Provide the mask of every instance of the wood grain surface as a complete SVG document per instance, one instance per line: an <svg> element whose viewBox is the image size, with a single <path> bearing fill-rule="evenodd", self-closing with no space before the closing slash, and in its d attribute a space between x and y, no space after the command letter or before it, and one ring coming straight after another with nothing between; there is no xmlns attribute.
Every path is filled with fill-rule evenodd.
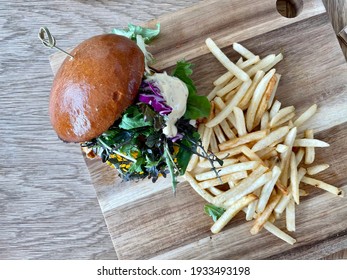
<svg viewBox="0 0 347 280"><path fill-rule="evenodd" d="M195 67L193 78L200 94L207 94L211 89L211 82L225 71L208 51L204 43L205 38L212 37L225 51L230 58L236 59L235 53L228 47L233 41L241 42L254 52L264 57L269 52L285 52L285 60L277 67L278 73L284 73L279 89L279 98L284 105L295 105L299 114L313 102L319 104L319 114L307 124L322 136L325 140L333 131L337 139L344 139L343 129L347 114L346 100L347 66L329 22L323 4L318 0L305 1L305 7L297 17L290 19L279 16L271 1L252 2L254 12L242 1L216 1L211 0L150 22L149 26L159 21L162 25L161 36L154 42L151 51L157 59L156 68L163 69L175 64L182 57L191 60ZM101 162L86 160L92 178L98 178L94 184L117 254L121 259L146 258L173 258L177 259L194 258L320 258L327 255L327 249L333 252L346 247L334 240L336 246L326 245L334 234L343 235L347 226L341 217L347 215L344 211L345 201L327 199L329 195L318 195L303 207L298 214L298 244L292 247L280 242L271 242L271 236L263 235L264 243L246 233L249 225L242 223L230 225L229 230L212 237L209 231L210 219L202 214L203 202L186 184L181 186L177 197L173 199L168 180L162 180L154 187L147 181L123 183L111 169L105 168ZM331 147L330 153L323 153L325 160L331 163L332 169L324 176L330 183L342 186L346 183L343 172L345 159L338 161L334 153L339 154L347 148L343 140ZM320 232L312 230L311 220L321 221L326 211L333 216L325 221L335 224ZM59 58L52 57L53 72L57 70ZM215 20L224 8L225 17ZM183 32L180 26L183 21L187 26ZM203 29L195 28L204 24L209 27ZM328 138L334 143L335 138ZM248 20L240 20L248 16ZM177 30L174 35L171 30ZM321 211L315 211L318 206Z"/></svg>
<svg viewBox="0 0 347 280"><path fill-rule="evenodd" d="M107 32L112 28L125 26L128 22L139 23L155 18L163 14L176 11L198 2L194 0L136 1L73 1L69 0L49 1L6 1L0 0L0 136L3 146L0 162L0 259L104 259L117 257L100 210L93 186L99 179L97 175L90 178L78 146L60 143L50 126L47 107L50 86L53 78L47 58L51 52L43 47L36 38L40 26L47 25L58 40L58 46L69 47L93 35ZM328 251L318 244L307 248L307 256L314 257L319 250L325 250L323 255L327 258L346 258L346 253L338 248L346 248L345 240L336 238L327 241L332 249ZM345 25L347 5L345 0L327 1L325 2L337 33ZM98 194L107 198L109 190L105 186ZM103 207L113 207L111 201L105 200ZM143 196L152 191L145 189ZM124 190L123 196L125 200L128 196Z"/></svg>

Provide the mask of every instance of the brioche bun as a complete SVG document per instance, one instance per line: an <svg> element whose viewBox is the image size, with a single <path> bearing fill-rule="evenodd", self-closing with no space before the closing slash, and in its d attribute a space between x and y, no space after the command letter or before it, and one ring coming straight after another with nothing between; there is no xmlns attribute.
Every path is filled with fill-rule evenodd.
<svg viewBox="0 0 347 280"><path fill-rule="evenodd" d="M126 37L112 34L94 36L80 44L71 52L74 58L67 57L56 74L51 91L49 109L51 123L59 138L67 142L84 142L99 136L104 132L119 118L126 108L134 102L144 73L144 55L136 44Z"/></svg>

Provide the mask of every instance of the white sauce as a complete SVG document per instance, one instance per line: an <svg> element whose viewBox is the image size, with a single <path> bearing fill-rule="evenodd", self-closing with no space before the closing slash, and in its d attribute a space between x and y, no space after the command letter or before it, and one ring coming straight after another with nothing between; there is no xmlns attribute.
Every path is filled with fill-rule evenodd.
<svg viewBox="0 0 347 280"><path fill-rule="evenodd" d="M155 73L147 79L155 81L160 90L163 97L168 105L172 108L172 112L167 116L166 121L166 125L162 132L168 137L173 137L177 135L177 128L175 125L178 119L179 119L185 114L188 95L188 89L185 83L179 79L168 75L165 71L164 73Z"/></svg>

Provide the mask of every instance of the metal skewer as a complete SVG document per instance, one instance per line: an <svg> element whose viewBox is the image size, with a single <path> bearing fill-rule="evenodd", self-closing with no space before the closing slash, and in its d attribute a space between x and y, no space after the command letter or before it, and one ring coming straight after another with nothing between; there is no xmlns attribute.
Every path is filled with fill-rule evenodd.
<svg viewBox="0 0 347 280"><path fill-rule="evenodd" d="M41 27L39 31L38 36L43 45L49 48L55 48L61 52L62 52L67 55L73 59L75 57L71 55L71 54L56 46L56 40L47 27ZM47 34L47 41L45 37Z"/></svg>

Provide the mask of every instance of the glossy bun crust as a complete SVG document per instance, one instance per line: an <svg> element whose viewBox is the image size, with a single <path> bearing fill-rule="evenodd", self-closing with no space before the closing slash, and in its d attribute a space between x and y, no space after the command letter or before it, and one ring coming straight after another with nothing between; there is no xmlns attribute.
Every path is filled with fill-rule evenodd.
<svg viewBox="0 0 347 280"><path fill-rule="evenodd" d="M56 74L51 91L49 108L51 123L59 137L65 142L84 142L99 136L111 126L121 115L126 108L132 104L137 94L144 72L144 55L135 43L126 37L112 34L106 34L93 37L81 43L71 53L75 59L67 57Z"/></svg>

